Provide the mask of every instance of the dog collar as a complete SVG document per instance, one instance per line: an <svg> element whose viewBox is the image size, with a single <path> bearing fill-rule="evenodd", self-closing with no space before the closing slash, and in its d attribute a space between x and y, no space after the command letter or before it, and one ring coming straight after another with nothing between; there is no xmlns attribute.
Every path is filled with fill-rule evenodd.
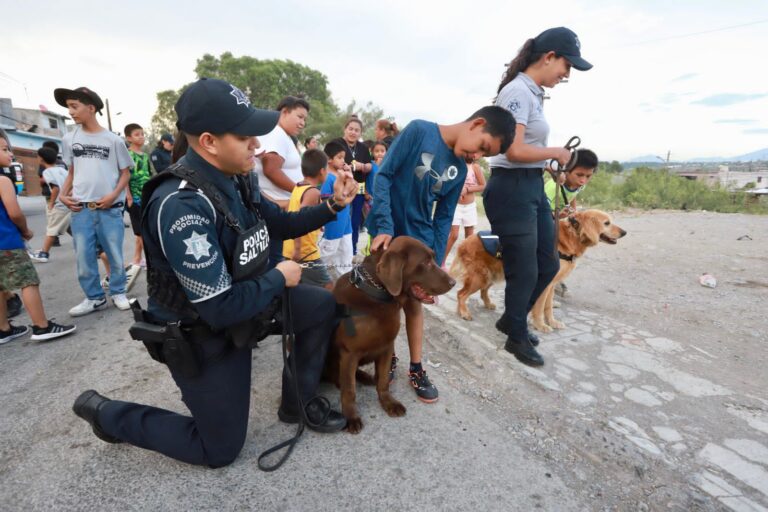
<svg viewBox="0 0 768 512"><path fill-rule="evenodd" d="M562 254L564 253L558 251L559 258L566 261L572 262L576 257L575 255L570 255Z"/></svg>
<svg viewBox="0 0 768 512"><path fill-rule="evenodd" d="M351 284L373 299L382 302L391 302L393 299L392 295L379 283L360 265L355 265L352 269L349 275L349 280Z"/></svg>

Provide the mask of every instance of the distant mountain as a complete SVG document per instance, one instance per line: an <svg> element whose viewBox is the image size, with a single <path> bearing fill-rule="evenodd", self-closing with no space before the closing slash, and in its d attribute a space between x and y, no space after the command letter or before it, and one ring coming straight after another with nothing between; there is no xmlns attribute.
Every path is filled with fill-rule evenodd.
<svg viewBox="0 0 768 512"><path fill-rule="evenodd" d="M764 161L768 161L768 148L764 148L756 151L736 156L728 157L703 157L693 158L685 161L692 163L705 163L728 162L741 162ZM622 163L646 163L659 164L664 162L659 157L650 154L636 157Z"/></svg>
<svg viewBox="0 0 768 512"><path fill-rule="evenodd" d="M644 163L651 162L656 163L660 163L663 161L655 155L648 154L648 155L639 156L625 161L623 162L628 163Z"/></svg>
<svg viewBox="0 0 768 512"><path fill-rule="evenodd" d="M760 150L734 157L734 161L744 162L757 161L768 161L768 147Z"/></svg>

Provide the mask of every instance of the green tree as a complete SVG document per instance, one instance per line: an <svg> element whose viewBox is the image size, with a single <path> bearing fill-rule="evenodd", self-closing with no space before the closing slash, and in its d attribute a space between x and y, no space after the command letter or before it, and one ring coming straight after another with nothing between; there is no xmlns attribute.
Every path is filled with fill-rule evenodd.
<svg viewBox="0 0 768 512"><path fill-rule="evenodd" d="M334 102L329 91L327 78L323 73L298 63L288 60L262 60L247 56L235 57L228 51L218 57L208 54L198 59L195 71L198 78L203 77L216 78L228 81L242 90L251 100L255 108L274 109L282 98L288 95L303 96L310 104L310 115L304 131L305 136L314 135L325 141L341 135L344 122L349 113L357 113L363 121L365 129L364 137L373 138L373 123L384 115L382 110L370 102L359 108L354 100L342 111ZM169 90L157 92L158 107L152 119L152 133L174 132L176 117L173 107L181 93L189 84L177 91Z"/></svg>

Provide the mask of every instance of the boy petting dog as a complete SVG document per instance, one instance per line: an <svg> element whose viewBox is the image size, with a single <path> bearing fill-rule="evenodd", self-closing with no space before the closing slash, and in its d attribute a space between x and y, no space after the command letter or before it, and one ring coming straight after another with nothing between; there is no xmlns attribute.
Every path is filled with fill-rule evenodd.
<svg viewBox="0 0 768 512"><path fill-rule="evenodd" d="M435 262L442 262L454 212L465 182L468 164L479 158L506 152L512 141L515 125L513 115L501 107L487 106L472 114L466 121L449 125L441 125L421 120L412 121L397 137L383 160L374 182L374 202L367 221L368 230L372 237L371 251L386 250L394 236L407 235L421 241L433 251ZM419 399L428 403L438 400L438 390L429 380L421 362L424 324L422 304L434 304L435 298L423 292L418 296L409 298L404 305L410 356L409 379ZM393 356L389 380L394 376L397 358ZM430 259L424 265L433 264Z"/></svg>

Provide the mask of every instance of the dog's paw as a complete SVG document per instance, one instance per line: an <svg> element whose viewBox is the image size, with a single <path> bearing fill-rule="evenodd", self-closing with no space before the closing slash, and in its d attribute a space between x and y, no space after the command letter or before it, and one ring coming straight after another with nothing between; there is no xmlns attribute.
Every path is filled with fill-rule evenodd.
<svg viewBox="0 0 768 512"><path fill-rule="evenodd" d="M387 414L391 417L400 417L406 415L406 409L399 401L393 400L386 404L382 404L382 407Z"/></svg>
<svg viewBox="0 0 768 512"><path fill-rule="evenodd" d="M548 322L551 327L558 330L566 328L565 324L557 320L553 319L552 320Z"/></svg>
<svg viewBox="0 0 768 512"><path fill-rule="evenodd" d="M468 321L471 321L473 318L471 314L468 310L463 311L459 310L458 313L461 318Z"/></svg>
<svg viewBox="0 0 768 512"><path fill-rule="evenodd" d="M494 303L490 302L486 304L485 303L485 307L489 310L496 310L496 306Z"/></svg>
<svg viewBox="0 0 768 512"><path fill-rule="evenodd" d="M554 329L548 325L542 322L533 322L532 325L534 329L540 332L546 333L550 333Z"/></svg>
<svg viewBox="0 0 768 512"><path fill-rule="evenodd" d="M347 425L346 430L352 434L356 434L360 432L363 428L363 423L360 417L353 418L347 418Z"/></svg>

